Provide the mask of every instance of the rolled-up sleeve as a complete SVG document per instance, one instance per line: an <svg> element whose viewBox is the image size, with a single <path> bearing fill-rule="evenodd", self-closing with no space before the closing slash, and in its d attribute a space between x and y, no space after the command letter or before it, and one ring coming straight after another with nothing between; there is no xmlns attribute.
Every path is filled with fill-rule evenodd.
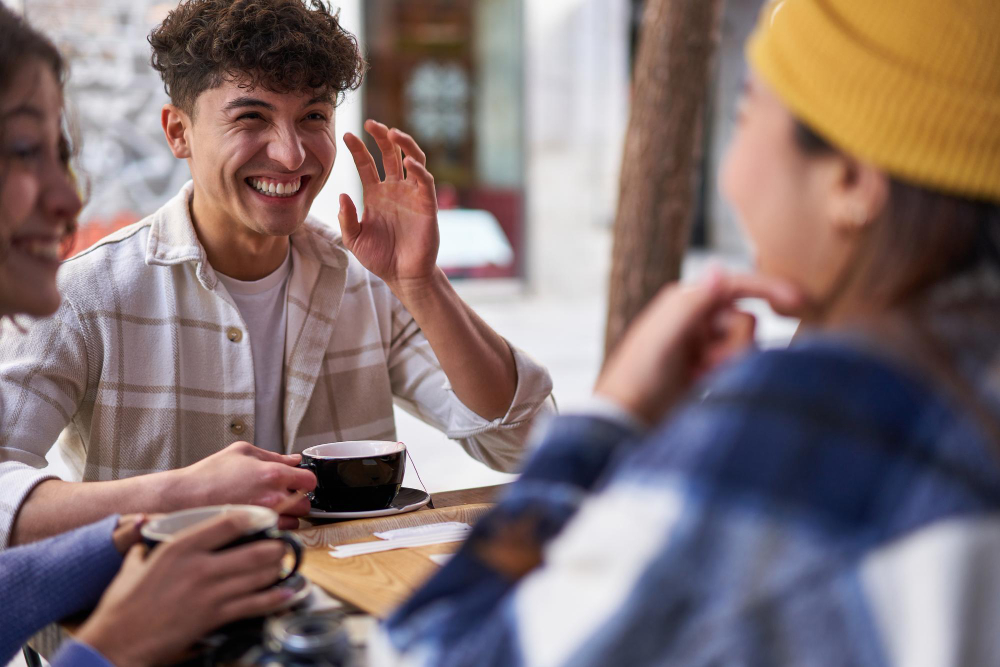
<svg viewBox="0 0 1000 667"><path fill-rule="evenodd" d="M32 321L23 332L9 322L0 323L0 419L0 550L9 547L14 521L24 501L38 484L55 476L45 471L47 454L73 416L85 392L87 381L87 353L80 323L70 304L65 301L54 317Z"/></svg>
<svg viewBox="0 0 1000 667"><path fill-rule="evenodd" d="M475 413L456 396L429 343L412 316L397 303L394 310L392 343L389 352L389 370L395 401L403 409L436 428L461 445L469 455L495 470L506 472L517 472L523 464L534 420L555 414L555 404L552 398L552 381L548 371L524 352L509 343L517 373L517 385L511 405L501 418L488 420Z"/></svg>

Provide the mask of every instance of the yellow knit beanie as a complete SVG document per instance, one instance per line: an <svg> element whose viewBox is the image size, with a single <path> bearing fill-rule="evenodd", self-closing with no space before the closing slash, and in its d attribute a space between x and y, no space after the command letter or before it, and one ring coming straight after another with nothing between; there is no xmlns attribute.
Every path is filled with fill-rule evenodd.
<svg viewBox="0 0 1000 667"><path fill-rule="evenodd" d="M1000 0L785 0L769 2L746 49L750 64L800 120L846 153L879 167L900 180L931 189L975 199L1000 201Z"/></svg>

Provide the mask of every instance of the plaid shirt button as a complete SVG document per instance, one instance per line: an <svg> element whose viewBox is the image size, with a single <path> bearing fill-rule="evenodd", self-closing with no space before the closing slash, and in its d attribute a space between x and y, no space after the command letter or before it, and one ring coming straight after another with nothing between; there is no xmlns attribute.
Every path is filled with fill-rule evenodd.
<svg viewBox="0 0 1000 667"><path fill-rule="evenodd" d="M243 336L242 332L239 328L235 327L231 327L227 329L227 338L232 342L237 343L241 341Z"/></svg>
<svg viewBox="0 0 1000 667"><path fill-rule="evenodd" d="M236 435L240 435L244 432L245 428L244 424L239 420L233 420L229 426L229 430Z"/></svg>

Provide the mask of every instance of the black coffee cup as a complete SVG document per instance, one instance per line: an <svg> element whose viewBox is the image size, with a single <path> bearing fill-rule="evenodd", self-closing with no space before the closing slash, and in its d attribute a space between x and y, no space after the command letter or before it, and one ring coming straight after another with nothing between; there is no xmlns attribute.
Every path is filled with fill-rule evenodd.
<svg viewBox="0 0 1000 667"><path fill-rule="evenodd" d="M279 540L286 544L295 563L285 568L280 578L275 585L291 577L299 568L303 554L303 547L299 538L289 532L277 530L278 514L271 509L250 505L223 505L197 508L179 511L155 518L142 526L140 531L143 542L152 550L160 544L172 541L176 535L197 524L225 515L231 516L236 515L246 517L247 530L244 535L225 545L220 549L226 549L262 540Z"/></svg>
<svg viewBox="0 0 1000 667"><path fill-rule="evenodd" d="M347 441L314 446L303 450L300 467L310 470L316 475L317 485L311 496L312 508L327 512L382 510L389 507L399 491L405 472L406 449L404 443L388 441Z"/></svg>

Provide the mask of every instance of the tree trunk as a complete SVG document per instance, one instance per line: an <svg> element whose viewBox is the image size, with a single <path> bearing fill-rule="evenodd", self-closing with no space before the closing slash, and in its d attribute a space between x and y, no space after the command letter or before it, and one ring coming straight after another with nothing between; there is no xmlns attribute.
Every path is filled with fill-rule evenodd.
<svg viewBox="0 0 1000 667"><path fill-rule="evenodd" d="M710 70L718 42L723 0L647 0L635 68L631 114L624 151L619 204L614 230L614 243L605 352L610 354L631 321L665 283L677 281L688 242L696 203L703 148L703 128L709 91Z"/></svg>

